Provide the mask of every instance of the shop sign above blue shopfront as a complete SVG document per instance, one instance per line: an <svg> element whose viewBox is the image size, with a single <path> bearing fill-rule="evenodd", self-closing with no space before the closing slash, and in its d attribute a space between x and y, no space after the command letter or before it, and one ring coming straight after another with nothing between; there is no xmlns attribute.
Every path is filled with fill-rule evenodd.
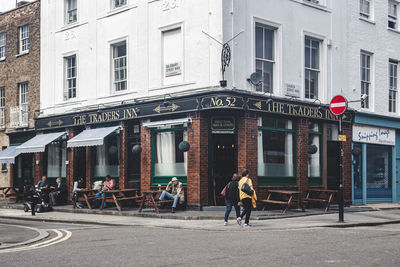
<svg viewBox="0 0 400 267"><path fill-rule="evenodd" d="M394 129L377 127L364 125L359 125L355 124L357 125L353 125L353 142L367 143L385 145L389 145L394 146L396 138L395 133L396 133Z"/></svg>

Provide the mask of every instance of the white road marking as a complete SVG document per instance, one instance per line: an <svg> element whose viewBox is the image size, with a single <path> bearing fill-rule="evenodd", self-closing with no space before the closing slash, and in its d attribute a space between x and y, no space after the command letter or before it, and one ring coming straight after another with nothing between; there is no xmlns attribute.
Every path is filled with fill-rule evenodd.
<svg viewBox="0 0 400 267"><path fill-rule="evenodd" d="M69 231L64 229L56 230L58 229L51 229L50 231L56 232L57 236L49 240L33 244L29 246L13 248L8 249L0 250L0 253L13 252L29 250L47 247L48 246L54 245L58 243L63 242L67 240L72 236L72 232ZM65 232L65 237L64 235Z"/></svg>
<svg viewBox="0 0 400 267"><path fill-rule="evenodd" d="M346 103L344 102L339 102L337 103L333 103L329 106L331 106L331 108L340 107L346 106Z"/></svg>

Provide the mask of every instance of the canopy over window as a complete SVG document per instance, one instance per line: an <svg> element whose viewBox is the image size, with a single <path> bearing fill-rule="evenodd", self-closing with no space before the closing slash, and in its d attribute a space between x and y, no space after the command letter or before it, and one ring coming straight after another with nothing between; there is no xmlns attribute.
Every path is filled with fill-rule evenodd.
<svg viewBox="0 0 400 267"><path fill-rule="evenodd" d="M9 163L14 164L15 162L15 158L21 153L16 150L17 146L11 146L2 151L0 151L0 163Z"/></svg>
<svg viewBox="0 0 400 267"><path fill-rule="evenodd" d="M47 145L52 142L66 134L66 132L57 132L55 133L39 134L34 137L16 148L16 150L20 153L31 153L44 152L45 150L46 145Z"/></svg>
<svg viewBox="0 0 400 267"><path fill-rule="evenodd" d="M104 139L105 137L119 129L120 129L120 126L114 126L112 127L108 127L92 129L88 129L83 131L79 134L67 142L67 147L77 147L96 146L103 145L104 143Z"/></svg>

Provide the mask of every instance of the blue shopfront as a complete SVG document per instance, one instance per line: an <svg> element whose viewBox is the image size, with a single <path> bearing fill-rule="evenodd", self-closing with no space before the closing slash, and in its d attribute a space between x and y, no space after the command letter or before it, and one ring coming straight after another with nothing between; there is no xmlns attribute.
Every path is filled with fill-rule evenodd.
<svg viewBox="0 0 400 267"><path fill-rule="evenodd" d="M398 170L400 167L400 121L393 118L360 113L355 115L355 122L353 126L353 204L400 202L400 186L399 184L400 178Z"/></svg>

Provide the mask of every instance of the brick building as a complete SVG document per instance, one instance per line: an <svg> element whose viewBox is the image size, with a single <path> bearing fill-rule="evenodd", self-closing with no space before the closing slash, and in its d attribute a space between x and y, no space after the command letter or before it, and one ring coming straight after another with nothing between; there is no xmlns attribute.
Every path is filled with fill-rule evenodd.
<svg viewBox="0 0 400 267"><path fill-rule="evenodd" d="M15 145L21 144L35 135L34 128L34 123L35 111L39 111L40 95L40 2L36 1L29 3L20 1L17 7L13 9L0 14L0 147L4 150L10 147L0 158L0 162L2 162L2 170L0 174L0 186L19 185L25 178L29 179L33 178L33 156L28 154L21 155L14 160Z"/></svg>

